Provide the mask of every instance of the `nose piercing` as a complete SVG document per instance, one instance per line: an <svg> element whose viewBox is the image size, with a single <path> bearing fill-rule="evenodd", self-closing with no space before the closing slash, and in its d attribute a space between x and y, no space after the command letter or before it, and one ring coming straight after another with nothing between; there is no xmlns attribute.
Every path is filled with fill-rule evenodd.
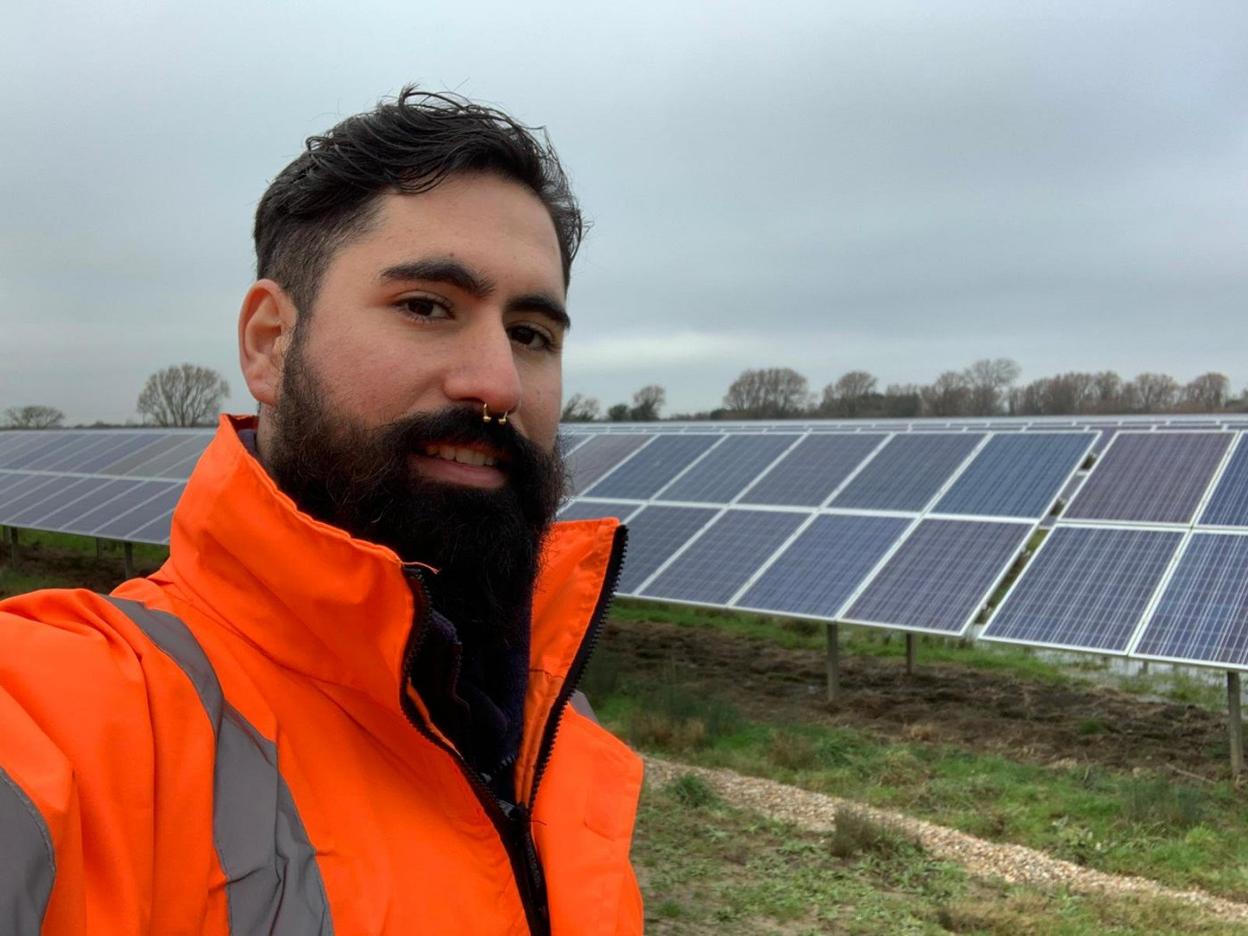
<svg viewBox="0 0 1248 936"><path fill-rule="evenodd" d="M495 421L500 425L507 424L509 416L513 410L507 410L500 416L491 416L488 405L489 404L483 403L482 418L483 422L488 423Z"/></svg>

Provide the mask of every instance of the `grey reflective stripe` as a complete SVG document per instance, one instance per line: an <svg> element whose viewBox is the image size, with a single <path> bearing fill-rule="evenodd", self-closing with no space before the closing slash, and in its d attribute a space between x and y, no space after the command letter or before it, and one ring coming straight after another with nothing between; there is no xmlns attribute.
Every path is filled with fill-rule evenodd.
<svg viewBox="0 0 1248 936"><path fill-rule="evenodd" d="M278 769L276 744L263 737L223 696L219 681L202 647L180 619L132 601L108 597L111 602L137 624L156 645L177 663L193 684L213 726L216 739L213 817L215 846L226 878L230 932L236 936L271 934L277 936L331 935L333 930L325 889L316 858L288 787Z"/></svg>
<svg viewBox="0 0 1248 936"><path fill-rule="evenodd" d="M55 878L55 854L49 833L41 813L21 788L0 767L0 922L4 933L16 936L37 936L40 931Z"/></svg>

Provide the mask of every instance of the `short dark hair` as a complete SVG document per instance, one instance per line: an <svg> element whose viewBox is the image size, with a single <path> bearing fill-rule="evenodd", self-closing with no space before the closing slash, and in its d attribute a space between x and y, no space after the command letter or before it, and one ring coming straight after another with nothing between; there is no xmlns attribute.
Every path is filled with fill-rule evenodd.
<svg viewBox="0 0 1248 936"><path fill-rule="evenodd" d="M583 236L584 224L566 175L543 127L526 127L502 111L447 93L424 92L406 85L393 102L382 102L373 110L347 118L324 134L307 139L305 150L270 183L257 208L254 230L258 277L273 279L288 292L299 309L310 311L323 273L333 253L353 237L363 233L374 218L378 196L388 192L416 194L430 190L454 173L493 173L529 188L544 203L553 221L561 254L565 286L569 283L571 264Z"/></svg>

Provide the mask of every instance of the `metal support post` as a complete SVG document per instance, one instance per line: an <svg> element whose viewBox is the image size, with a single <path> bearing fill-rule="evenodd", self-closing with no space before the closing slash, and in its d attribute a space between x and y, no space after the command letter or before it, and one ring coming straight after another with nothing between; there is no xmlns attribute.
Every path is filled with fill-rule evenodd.
<svg viewBox="0 0 1248 936"><path fill-rule="evenodd" d="M1241 680L1239 671L1227 671L1228 714L1231 767L1232 780L1238 782L1243 774L1244 760L1243 739L1241 717Z"/></svg>
<svg viewBox="0 0 1248 936"><path fill-rule="evenodd" d="M906 664L906 675L911 676L915 673L916 643L915 634L908 632L905 635Z"/></svg>
<svg viewBox="0 0 1248 936"><path fill-rule="evenodd" d="M9 528L10 554L10 564L15 569L19 566L21 557L20 546L19 531L17 527L11 526Z"/></svg>
<svg viewBox="0 0 1248 936"><path fill-rule="evenodd" d="M133 544L129 542L125 542L123 546L124 550L124 574L127 579L135 577L135 571L133 557Z"/></svg>
<svg viewBox="0 0 1248 936"><path fill-rule="evenodd" d="M826 626L826 676L827 680L826 691L827 703L833 703L837 700L839 693L839 642L838 625L834 622L829 622Z"/></svg>

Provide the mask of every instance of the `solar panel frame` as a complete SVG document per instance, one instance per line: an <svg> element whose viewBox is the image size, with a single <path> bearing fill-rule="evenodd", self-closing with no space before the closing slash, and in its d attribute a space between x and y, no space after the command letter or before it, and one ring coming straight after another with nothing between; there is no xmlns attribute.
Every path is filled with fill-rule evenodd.
<svg viewBox="0 0 1248 936"><path fill-rule="evenodd" d="M733 504L754 507L781 506L810 509L826 505L864 468L892 436L886 433L812 433L805 435L774 462L750 485L736 497ZM830 448L835 455L835 448L824 441L833 436L849 440L848 450L836 467L839 477L810 489L799 486L809 481L811 460L830 453L820 448ZM788 500L777 496L764 497L762 493L772 490L777 483L787 484L784 493L792 492Z"/></svg>
<svg viewBox="0 0 1248 936"><path fill-rule="evenodd" d="M1038 433L999 436L995 433L976 452L938 496L927 514L933 516L955 516L985 518L1010 518L1039 520L1049 514L1085 462L1096 440L1096 433ZM1025 455L1033 442L1042 443L1049 438L1065 440L1084 435L1081 447L1077 444L1054 460L1054 472L1063 464L1070 465L1058 476L1054 476L1045 491L1038 492L1029 502L1037 504L1033 510L1012 512L1004 509L999 496L996 503L978 505L999 508L982 510L956 509L959 505L951 502L962 485L983 484L992 479L991 475L983 478L975 477L981 465L986 472L1000 468L991 464L991 451L998 440L1005 449L1013 447ZM1038 485L1040 480L1031 475L1024 478L1002 477L998 474L995 483L999 488L1009 483L1020 485L1025 483ZM1034 463L1035 457L1033 452L1029 457Z"/></svg>
<svg viewBox="0 0 1248 936"><path fill-rule="evenodd" d="M825 502L826 507L857 513L894 513L909 514L922 513L931 508L961 474L987 443L992 434L964 432L939 434L964 444L950 447L950 455L946 458L940 450L924 453L922 444L938 435L901 434L893 434L885 445L878 448L856 474ZM885 470L885 480L873 479L870 473L879 471L886 461L895 457L902 459L900 463L916 467L903 487L887 486L888 470L898 463L890 464ZM924 474L916 472L920 465L933 466L937 469ZM944 461L935 463L932 455L941 455ZM918 448L917 452L905 453L904 448Z"/></svg>
<svg viewBox="0 0 1248 936"><path fill-rule="evenodd" d="M721 442L711 448L656 493L652 500L687 503L732 504L752 486L754 482L781 460L805 438L806 434L725 433ZM753 443L754 448L760 450L765 462L759 467L756 460L744 460L737 450L746 443ZM719 478L729 477L732 488L725 488L723 484L715 488L717 470ZM720 471L720 461L735 458L740 459L725 471ZM708 479L698 488L695 482L702 478ZM717 497L708 496L708 489L721 495ZM745 471L743 478L740 471L731 471L735 467ZM735 441L743 444L734 446Z"/></svg>
<svg viewBox="0 0 1248 936"><path fill-rule="evenodd" d="M917 521L884 557L855 593L846 602L836 619L852 624L912 632L930 633L950 637L959 637L967 631L1005 576L1036 528L1036 522L1005 518L989 521L959 517L924 517ZM959 623L951 629L861 616L866 609L858 609L872 590L901 573L890 568L895 560L900 564L909 544L918 542L927 524L999 527L1002 534L1009 528L1013 528L1011 547L999 563L992 563L982 578L987 584L981 589L977 587L964 601L966 614L955 619ZM970 555L964 548L955 551L958 557L965 559Z"/></svg>
<svg viewBox="0 0 1248 936"><path fill-rule="evenodd" d="M889 516L819 513L814 515L769 557L750 579L746 581L728 603L734 609L821 621L833 620L863 583L909 531L918 520ZM791 571L775 571L785 563L800 559L802 564L796 571L800 574L808 562L798 555L804 550L817 554L816 561L823 574L816 586L803 589L799 602L764 598L769 578L783 580ZM867 560L855 569L851 558L864 555L862 538L849 536L854 522L876 527L869 536L888 540L881 549L866 553ZM834 550L821 551L814 547L822 530L836 527L843 529L832 531L843 537L846 545L845 562L840 561ZM829 564L830 555L839 560ZM826 613L818 613L821 608L828 609ZM773 585L773 593L781 589Z"/></svg>
<svg viewBox="0 0 1248 936"><path fill-rule="evenodd" d="M1133 639L1128 652L1129 658L1209 668L1225 671L1248 671L1248 574L1237 578L1238 590L1233 596L1223 595L1212 598L1205 603L1202 615L1209 612L1215 613L1226 607L1228 599L1234 598L1233 612L1243 620L1237 624L1240 649L1239 659L1222 659L1150 651L1144 648L1157 617L1162 613L1172 588L1180 581L1184 562L1191 553L1194 543L1221 541L1230 545L1239 555L1232 554L1228 561L1236 561L1248 572L1248 534L1238 530L1207 529L1193 530L1187 532L1169 570ZM1228 636L1224 629L1221 640ZM1198 556L1192 561L1200 561Z"/></svg>
<svg viewBox="0 0 1248 936"><path fill-rule="evenodd" d="M648 540L647 546L660 542L653 548L666 550L660 553L646 553L644 563L640 565L635 562L630 566L627 555L620 576L618 593L637 597L653 578L662 572L695 539L724 512L723 508L700 505L685 507L666 504L646 504L629 518L630 543L643 539ZM683 531L683 540L679 537L668 539L669 530L650 526L657 523L671 526L675 521ZM651 560L657 555L657 561Z"/></svg>
<svg viewBox="0 0 1248 936"><path fill-rule="evenodd" d="M770 511L747 508L722 509L660 567L637 587L638 596L697 606L723 608L765 560L790 539L807 518L796 511ZM756 541L761 538L774 540L772 546L748 557L745 562L725 571L727 563L722 560L714 571L706 569L707 562L715 558L706 555L708 549L724 550L721 540L747 534ZM688 575L698 582L704 596L708 591L724 595L720 601L710 597L688 597L689 591L675 587L681 574ZM763 521L776 525L773 530L747 529L751 521ZM730 553L728 560L734 562L738 553Z"/></svg>
<svg viewBox="0 0 1248 936"><path fill-rule="evenodd" d="M568 479L569 489L574 496L579 496L599 481L606 477L658 437L658 433L625 435L604 433L586 442L568 462ZM598 455L598 450L606 448L606 452L590 464L587 480L585 476L586 469L577 463Z"/></svg>
<svg viewBox="0 0 1248 936"><path fill-rule="evenodd" d="M1218 529L1248 529L1248 443L1243 432L1237 432L1224 461L1210 483L1204 499L1196 513L1198 527Z"/></svg>
<svg viewBox="0 0 1248 936"><path fill-rule="evenodd" d="M989 618L977 639L989 642L1056 650L1125 657L1151 606L1164 584L1185 536L1184 532L1171 527L1151 527L1123 524L1092 525L1059 523L1045 538ZM1153 538L1159 549L1165 549L1167 539L1170 544L1164 555L1162 566L1125 628L1125 633L1119 645L1103 641L1097 643L1038 639L1033 637L1001 636L995 631L1003 626L1004 615L1026 596L1032 579L1045 569L1046 551L1054 548L1053 544L1060 543L1065 530L1073 535L1110 538L1115 532ZM1114 581L1106 577L1101 567L1094 567L1096 575L1100 575L1105 588L1111 587ZM1074 595L1081 607L1086 607L1088 598ZM1122 560L1127 556L1120 546L1115 554ZM1090 577L1092 588L1096 590L1097 580ZM1113 603L1113 608L1121 608L1121 599ZM1102 599L1109 605L1112 595ZM1050 601L1056 600L1049 590Z"/></svg>
<svg viewBox="0 0 1248 936"><path fill-rule="evenodd" d="M685 434L669 433L657 435L651 443L643 447L584 491L585 496L619 500L652 500L665 487L681 477L712 450L722 444L724 436L714 438L705 434Z"/></svg>
<svg viewBox="0 0 1248 936"><path fill-rule="evenodd" d="M1069 522L1093 524L1136 524L1144 526L1188 526L1193 522L1206 498L1211 485L1227 456L1234 433L1224 430L1203 430L1198 433L1180 433L1168 429L1161 431L1121 430L1110 442L1094 464L1079 492L1063 512L1063 519ZM1158 483L1157 474L1149 477L1142 468L1127 476L1129 484L1110 475L1108 480L1101 480L1117 468L1115 452L1124 452L1130 443L1122 440L1141 438L1166 441L1155 443L1177 445L1180 438L1193 437L1219 437L1226 440L1220 452L1206 464L1197 466L1207 471L1202 480L1188 465L1185 478L1179 475L1177 483L1190 505L1189 509L1174 496L1141 502L1137 493L1145 491L1156 492ZM1117 490L1109 486L1116 483L1127 491L1119 494L1119 501L1126 500L1125 508L1108 496ZM1099 496L1110 501L1109 507L1100 506L1095 499ZM1130 499L1133 492L1137 494L1134 505ZM1090 509L1100 515L1085 515ZM1134 515L1126 515L1133 506L1135 510Z"/></svg>

